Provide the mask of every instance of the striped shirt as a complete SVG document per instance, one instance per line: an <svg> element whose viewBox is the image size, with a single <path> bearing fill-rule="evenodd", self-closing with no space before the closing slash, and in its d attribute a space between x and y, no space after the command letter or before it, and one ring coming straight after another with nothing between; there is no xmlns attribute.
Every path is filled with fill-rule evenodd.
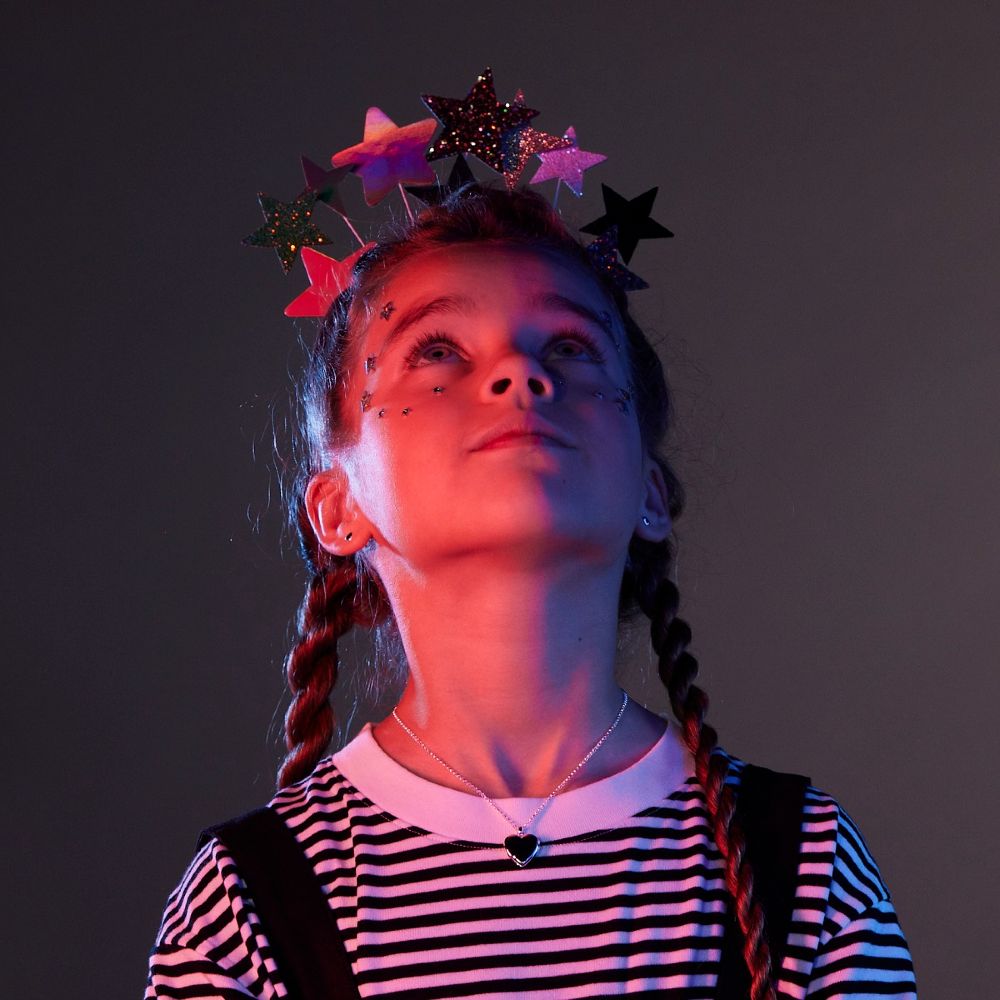
<svg viewBox="0 0 1000 1000"><path fill-rule="evenodd" d="M323 760L308 778L279 792L271 803L302 845L337 919L362 997L426 998L481 997L569 999L619 994L659 995L665 990L684 1000L712 1000L717 979L727 903L723 860L713 840L704 794L695 776L693 761L672 722L657 743L636 763L616 774L557 795L528 828L544 845L526 869L514 867L501 844L512 828L480 797L440 786L408 771L381 750L367 726L344 750ZM806 795L794 909L777 985L781 998L916 998L914 967L887 888L856 824L833 797L809 785ZM203 846L169 899L151 955L145 998L281 998L287 995L248 893L228 852L214 839ZM497 799L511 817L528 818L542 799ZM738 788L744 761L719 749L731 767L726 781Z"/></svg>

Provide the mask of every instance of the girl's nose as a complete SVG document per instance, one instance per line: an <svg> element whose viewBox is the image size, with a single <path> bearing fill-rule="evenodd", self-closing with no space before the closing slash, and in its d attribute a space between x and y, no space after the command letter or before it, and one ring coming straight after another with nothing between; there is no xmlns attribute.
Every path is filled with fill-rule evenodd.
<svg viewBox="0 0 1000 1000"><path fill-rule="evenodd" d="M528 389L533 395L540 396L545 395L547 390L543 381L537 377L531 376L527 380L527 385ZM497 395L501 395L508 391L513 383L512 379L508 377L504 377L493 382L490 388L493 394Z"/></svg>
<svg viewBox="0 0 1000 1000"><path fill-rule="evenodd" d="M529 406L538 401L551 401L555 394L555 383L552 376L546 370L533 356L518 353L508 355L499 361L487 375L482 386L481 395L484 401L515 397L518 404Z"/></svg>

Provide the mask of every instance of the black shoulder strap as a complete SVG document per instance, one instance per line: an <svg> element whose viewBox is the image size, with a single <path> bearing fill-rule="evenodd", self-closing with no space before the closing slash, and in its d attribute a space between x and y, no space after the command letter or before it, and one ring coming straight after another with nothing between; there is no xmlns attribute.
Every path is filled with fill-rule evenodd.
<svg viewBox="0 0 1000 1000"><path fill-rule="evenodd" d="M270 808L265 807L201 832L199 847L216 836L230 853L254 901L261 924L291 1000L319 1000L323 998L359 998L350 963L336 920L313 870L301 847L281 817Z"/></svg>
<svg viewBox="0 0 1000 1000"><path fill-rule="evenodd" d="M735 813L742 822L747 842L746 856L753 868L755 895L765 913L766 934L771 952L773 975L780 969L788 935L794 903L806 788L811 779L800 775L773 771L747 763L742 772ZM730 900L725 923L720 972L716 994L717 1000L747 1000L750 994L750 976L742 954L743 938Z"/></svg>

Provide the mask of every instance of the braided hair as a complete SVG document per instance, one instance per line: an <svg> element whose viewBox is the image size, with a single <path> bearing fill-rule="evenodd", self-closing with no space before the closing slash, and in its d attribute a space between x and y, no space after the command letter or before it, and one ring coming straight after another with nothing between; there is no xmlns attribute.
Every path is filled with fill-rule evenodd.
<svg viewBox="0 0 1000 1000"><path fill-rule="evenodd" d="M338 675L338 642L355 624L373 632L377 650L391 646L395 625L387 596L363 549L352 556L335 556L320 545L306 513L305 488L312 476L325 467L344 434L343 409L347 374L357 366L359 343L353 332L364 327L380 290L401 262L429 250L470 242L529 247L574 261L594 277L617 307L625 329L635 402L643 444L664 475L671 519L675 522L684 509L684 489L666 457L660 453L673 413L661 360L629 311L625 293L609 281L543 198L531 192L495 189L472 184L419 214L415 221L396 230L358 260L350 287L332 304L313 345L297 392L302 412L299 451L303 458L290 491L289 514L310 579L297 618L298 639L284 663L291 700L284 723L287 752L277 776L281 788L307 777L328 749L336 726L329 699ZM643 613L649 620L652 646L658 660L658 669L704 792L713 839L725 862L725 881L743 937L743 955L751 977L751 1000L774 1000L775 996L763 911L755 897L753 874L745 852L746 837L735 814L735 795L727 783L727 756L717 752L717 731L705 721L710 698L695 682L699 663L688 650L692 630L678 615L679 592L669 575L676 552L673 537L655 543L633 536L620 589L619 622Z"/></svg>

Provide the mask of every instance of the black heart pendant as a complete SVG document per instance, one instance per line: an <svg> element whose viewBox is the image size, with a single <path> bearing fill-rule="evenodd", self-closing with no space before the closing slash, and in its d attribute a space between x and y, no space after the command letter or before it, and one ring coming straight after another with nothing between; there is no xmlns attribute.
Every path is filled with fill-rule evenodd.
<svg viewBox="0 0 1000 1000"><path fill-rule="evenodd" d="M504 842L504 846L510 858L518 867L523 868L536 856L540 848L538 838L532 835L519 835L515 834L507 837Z"/></svg>

